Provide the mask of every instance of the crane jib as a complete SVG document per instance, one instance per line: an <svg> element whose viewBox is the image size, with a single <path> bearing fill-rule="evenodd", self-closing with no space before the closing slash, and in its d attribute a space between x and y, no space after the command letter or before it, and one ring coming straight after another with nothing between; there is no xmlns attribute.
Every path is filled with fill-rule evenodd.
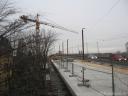
<svg viewBox="0 0 128 96"><path fill-rule="evenodd" d="M67 31L78 34L78 32L68 29L62 26L57 25L43 21L38 21L39 24L41 24L52 27L53 28L55 28ZM20 17L23 21L27 23L27 21L33 22L37 22L37 20L35 20L28 18L29 17L24 15Z"/></svg>

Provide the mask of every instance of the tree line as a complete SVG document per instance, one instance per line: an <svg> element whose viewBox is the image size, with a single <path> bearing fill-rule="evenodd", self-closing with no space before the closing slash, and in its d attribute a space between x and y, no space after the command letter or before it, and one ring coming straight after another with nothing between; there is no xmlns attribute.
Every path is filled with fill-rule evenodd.
<svg viewBox="0 0 128 96"><path fill-rule="evenodd" d="M18 18L13 20L11 18L16 16L19 11L14 6L12 2L8 0L0 0L0 96L39 96L44 93L41 91L46 89L45 88L45 81L46 65L49 61L48 55L50 50L52 50L52 46L57 39L56 40L57 35L50 30L44 33L43 29L39 31L41 32L40 33L37 37L33 24L29 22L27 23L23 22L22 20Z"/></svg>

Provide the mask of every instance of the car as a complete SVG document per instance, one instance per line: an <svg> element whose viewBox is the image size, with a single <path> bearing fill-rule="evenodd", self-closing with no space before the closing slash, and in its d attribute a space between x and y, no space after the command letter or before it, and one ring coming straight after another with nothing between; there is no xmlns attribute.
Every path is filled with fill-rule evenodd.
<svg viewBox="0 0 128 96"><path fill-rule="evenodd" d="M125 58L125 61L128 61L128 56L123 57Z"/></svg>
<svg viewBox="0 0 128 96"><path fill-rule="evenodd" d="M63 58L63 60L61 61L67 62L68 59L68 62L73 62L75 60L72 58Z"/></svg>
<svg viewBox="0 0 128 96"><path fill-rule="evenodd" d="M115 61L127 61L127 58L121 55L113 54L112 56L112 60Z"/></svg>
<svg viewBox="0 0 128 96"><path fill-rule="evenodd" d="M88 59L91 59L94 60L99 58L95 55L91 55L93 54L89 55L88 54Z"/></svg>

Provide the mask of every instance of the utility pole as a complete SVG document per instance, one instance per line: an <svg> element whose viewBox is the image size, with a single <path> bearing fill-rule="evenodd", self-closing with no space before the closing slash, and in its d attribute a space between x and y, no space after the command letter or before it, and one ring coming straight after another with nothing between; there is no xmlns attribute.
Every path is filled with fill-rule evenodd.
<svg viewBox="0 0 128 96"><path fill-rule="evenodd" d="M87 56L89 52L88 51L88 45L87 38L87 34L86 37L86 44Z"/></svg>
<svg viewBox="0 0 128 96"><path fill-rule="evenodd" d="M59 53L58 51L60 57L60 44L59 46Z"/></svg>
<svg viewBox="0 0 128 96"><path fill-rule="evenodd" d="M113 63L112 64L112 89L113 95L111 96L115 96L115 89L114 78L114 74Z"/></svg>
<svg viewBox="0 0 128 96"><path fill-rule="evenodd" d="M59 51L58 49L59 59L60 63L59 64L59 68L61 68L61 60L62 62L61 57L60 48L60 44L59 47Z"/></svg>
<svg viewBox="0 0 128 96"><path fill-rule="evenodd" d="M68 38L67 40L67 70L68 68Z"/></svg>
<svg viewBox="0 0 128 96"><path fill-rule="evenodd" d="M99 48L99 44L97 40L97 51L99 56L100 51Z"/></svg>
<svg viewBox="0 0 128 96"><path fill-rule="evenodd" d="M64 45L62 41L62 52L61 59L62 63L61 61L62 65L62 68L64 68L63 60L64 54Z"/></svg>
<svg viewBox="0 0 128 96"><path fill-rule="evenodd" d="M64 43L62 41L62 52L64 56Z"/></svg>
<svg viewBox="0 0 128 96"><path fill-rule="evenodd" d="M82 51L83 55L82 58L84 61L84 37L83 30L86 28L82 28Z"/></svg>
<svg viewBox="0 0 128 96"><path fill-rule="evenodd" d="M67 57L66 68L65 72L70 72L70 70L68 70L68 38L67 40L67 55L66 53Z"/></svg>

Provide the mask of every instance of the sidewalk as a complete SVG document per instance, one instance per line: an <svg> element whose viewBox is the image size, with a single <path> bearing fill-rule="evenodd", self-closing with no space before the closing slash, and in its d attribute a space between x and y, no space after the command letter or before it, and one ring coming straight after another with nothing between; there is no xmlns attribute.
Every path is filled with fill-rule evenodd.
<svg viewBox="0 0 128 96"><path fill-rule="evenodd" d="M74 64L74 74L78 76L74 77L69 77L70 74L71 76L72 65L71 63L67 64L69 65L68 68L71 71L69 72L63 72L66 70L63 68L61 68L60 63L59 65L60 61L53 61L54 64L58 70L65 81L66 81L67 85L69 85L70 89L73 91L76 96L112 96L112 84L111 75L111 71L107 69L103 69L99 67L97 68L90 67L86 64L79 63L77 62L73 62ZM116 94L118 94L118 96L127 96L128 94L128 86L123 85L122 84L120 88L120 85L116 85ZM82 72L82 67L86 67L84 68L86 69L84 73L85 73L84 75L85 79L89 80L90 87L84 86L79 86L77 85L82 84L83 75ZM122 77L120 78L126 78L122 81L125 83L127 83L128 79L128 75L122 74L118 74ZM117 80L116 79L116 83L117 83L121 84L119 82L121 81ZM65 61L64 66L66 66L66 62Z"/></svg>

